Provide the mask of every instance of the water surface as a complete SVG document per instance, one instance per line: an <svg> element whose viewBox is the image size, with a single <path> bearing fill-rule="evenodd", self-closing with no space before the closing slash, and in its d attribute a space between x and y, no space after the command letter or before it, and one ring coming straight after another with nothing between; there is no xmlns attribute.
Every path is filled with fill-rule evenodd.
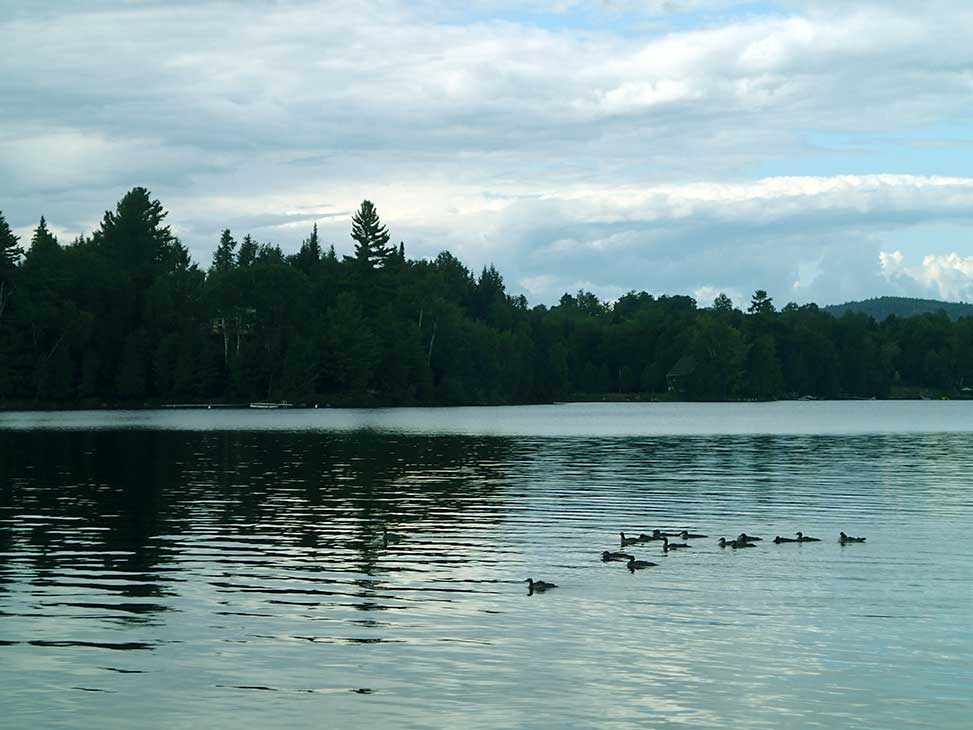
<svg viewBox="0 0 973 730"><path fill-rule="evenodd" d="M973 591L967 531L973 514L973 408L963 403L796 403L714 405L602 404L501 409L263 412L119 412L0 415L0 726L69 728L190 727L600 728L671 727L966 728L973 713ZM617 549L617 532L687 527L711 536L667 557L654 542L632 550L660 566L635 574L597 559L603 549ZM823 538L821 543L720 551L714 538L743 530L769 538L799 530ZM524 577L558 582L556 591L528 597ZM835 540L839 530L868 535L866 544L841 547ZM383 527L403 536L401 543L383 546Z"/></svg>

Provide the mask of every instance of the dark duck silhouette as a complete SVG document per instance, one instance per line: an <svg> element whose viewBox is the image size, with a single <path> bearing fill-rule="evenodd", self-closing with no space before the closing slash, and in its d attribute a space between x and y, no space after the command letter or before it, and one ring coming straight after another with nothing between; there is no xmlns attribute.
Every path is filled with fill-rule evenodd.
<svg viewBox="0 0 973 730"><path fill-rule="evenodd" d="M862 543L866 541L866 537L852 537L847 535L841 530L839 538L839 543L843 545L850 543Z"/></svg>
<svg viewBox="0 0 973 730"><path fill-rule="evenodd" d="M633 558L628 561L627 566L630 572L643 569L657 565L657 563L648 561L640 560L636 560Z"/></svg>
<svg viewBox="0 0 973 730"><path fill-rule="evenodd" d="M601 555L602 561L606 562L614 560L629 560L633 559L633 556L627 553L618 551L613 552L603 551Z"/></svg>
<svg viewBox="0 0 973 730"><path fill-rule="evenodd" d="M800 541L795 538L786 538L779 536L775 536L773 541L775 544L792 543L796 543Z"/></svg>
<svg viewBox="0 0 973 730"><path fill-rule="evenodd" d="M762 538L748 535L744 532L737 535L736 541L751 542L757 542L762 541Z"/></svg>
<svg viewBox="0 0 973 730"><path fill-rule="evenodd" d="M752 543L749 542L738 540L727 541L725 538L721 537L718 543L721 548L730 547L733 549L757 547Z"/></svg>
<svg viewBox="0 0 973 730"><path fill-rule="evenodd" d="M663 537L663 551L668 552L675 549L689 548L690 546L685 543L670 543L667 537Z"/></svg>
<svg viewBox="0 0 973 730"><path fill-rule="evenodd" d="M796 534L799 542L815 542L822 541L818 538L804 536L802 532L798 531Z"/></svg>
<svg viewBox="0 0 973 730"><path fill-rule="evenodd" d="M529 593L532 594L535 592L542 592L559 587L555 584L543 581L534 581L531 577L525 580L528 584Z"/></svg>
<svg viewBox="0 0 973 730"><path fill-rule="evenodd" d="M683 530L677 536L684 540L691 539L699 539L708 537L708 535L702 534L696 534Z"/></svg>
<svg viewBox="0 0 973 730"><path fill-rule="evenodd" d="M624 532L620 532L620 543L621 547L623 547L636 544L640 541L638 537L626 537Z"/></svg>

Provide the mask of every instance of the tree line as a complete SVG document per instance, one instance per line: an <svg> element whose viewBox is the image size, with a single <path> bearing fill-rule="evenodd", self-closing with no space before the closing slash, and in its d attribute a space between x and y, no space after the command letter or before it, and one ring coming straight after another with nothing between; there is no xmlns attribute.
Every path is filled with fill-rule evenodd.
<svg viewBox="0 0 973 730"><path fill-rule="evenodd" d="M320 242L316 225L294 255L285 255L279 246L223 231L208 269L201 269L165 222L166 212L144 187L130 190L92 233L62 245L42 217L28 242L21 242L0 213L0 407L72 407L273 401L343 405L439 405L535 403L582 397L662 397L698 400L864 397L883 398L899 394L960 394L973 383L973 317L952 321L942 313L881 321L853 312L835 318L813 304L776 307L765 291L756 292L744 312L723 294L703 309L689 296L657 296L633 291L609 303L586 291L563 295L556 306L529 306L526 297L508 294L500 274L491 264L476 275L446 250L432 260L408 258L403 244L394 245L373 204L364 200L352 220L353 255L340 257Z"/></svg>

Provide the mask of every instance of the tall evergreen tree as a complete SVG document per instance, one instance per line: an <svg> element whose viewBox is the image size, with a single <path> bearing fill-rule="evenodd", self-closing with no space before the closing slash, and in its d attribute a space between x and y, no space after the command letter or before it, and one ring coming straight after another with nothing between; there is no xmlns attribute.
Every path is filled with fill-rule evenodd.
<svg viewBox="0 0 973 730"><path fill-rule="evenodd" d="M766 291L761 289L756 291L752 296L750 305L747 311L751 314L758 314L771 313L775 311L773 300Z"/></svg>
<svg viewBox="0 0 973 730"><path fill-rule="evenodd" d="M23 249L18 245L19 237L15 235L3 216L2 211L0 211L0 278L15 268L20 256L23 254Z"/></svg>
<svg viewBox="0 0 973 730"><path fill-rule="evenodd" d="M352 222L352 238L356 241L354 256L345 258L355 261L360 270L370 271L383 264L393 251L388 246L390 235L386 227L382 224L375 206L368 200L363 200L359 209L354 216Z"/></svg>
<svg viewBox="0 0 973 730"><path fill-rule="evenodd" d="M213 262L210 271L212 273L224 273L232 269L236 262L235 250L237 245L229 229L225 229L221 234L220 241L213 257Z"/></svg>
<svg viewBox="0 0 973 730"><path fill-rule="evenodd" d="M246 268L251 266L255 263L259 249L259 245L248 233L244 238L240 246L237 258L237 265L241 268Z"/></svg>
<svg viewBox="0 0 973 730"><path fill-rule="evenodd" d="M321 248L318 233L317 224L314 223L311 235L303 241L299 252L294 256L293 261L298 268L306 273L310 273L314 267L318 264L321 259Z"/></svg>
<svg viewBox="0 0 973 730"><path fill-rule="evenodd" d="M94 235L95 242L108 256L116 266L132 276L137 285L146 286L154 276L166 272L167 264L183 260L174 249L179 246L168 225L162 225L167 214L158 200L152 200L149 191L142 187L136 187L127 193L117 205L115 211L106 211L100 229Z"/></svg>

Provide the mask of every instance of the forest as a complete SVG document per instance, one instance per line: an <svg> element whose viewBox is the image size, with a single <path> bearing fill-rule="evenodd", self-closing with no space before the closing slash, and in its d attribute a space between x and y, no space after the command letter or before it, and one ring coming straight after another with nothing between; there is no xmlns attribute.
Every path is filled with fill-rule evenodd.
<svg viewBox="0 0 973 730"><path fill-rule="evenodd" d="M73 408L183 404L244 404L262 401L339 406L513 404L583 399L767 400L781 398L957 397L971 394L973 383L973 317L953 321L943 312L877 321L859 312L833 316L813 304L776 306L767 292L757 291L741 309L723 294L704 306L687 296L659 296L633 291L609 303L588 292L565 293L556 306L530 306L525 297L507 293L501 274L491 265L476 274L446 250L433 259L409 259L403 244L394 245L373 204L364 200L351 222L354 255L337 257L333 246L324 247L314 226L296 253L286 256L279 246L223 230L209 266L202 269L165 223L166 210L144 187L129 191L91 234L62 244L41 218L29 241L20 241L0 212L0 408Z"/></svg>

